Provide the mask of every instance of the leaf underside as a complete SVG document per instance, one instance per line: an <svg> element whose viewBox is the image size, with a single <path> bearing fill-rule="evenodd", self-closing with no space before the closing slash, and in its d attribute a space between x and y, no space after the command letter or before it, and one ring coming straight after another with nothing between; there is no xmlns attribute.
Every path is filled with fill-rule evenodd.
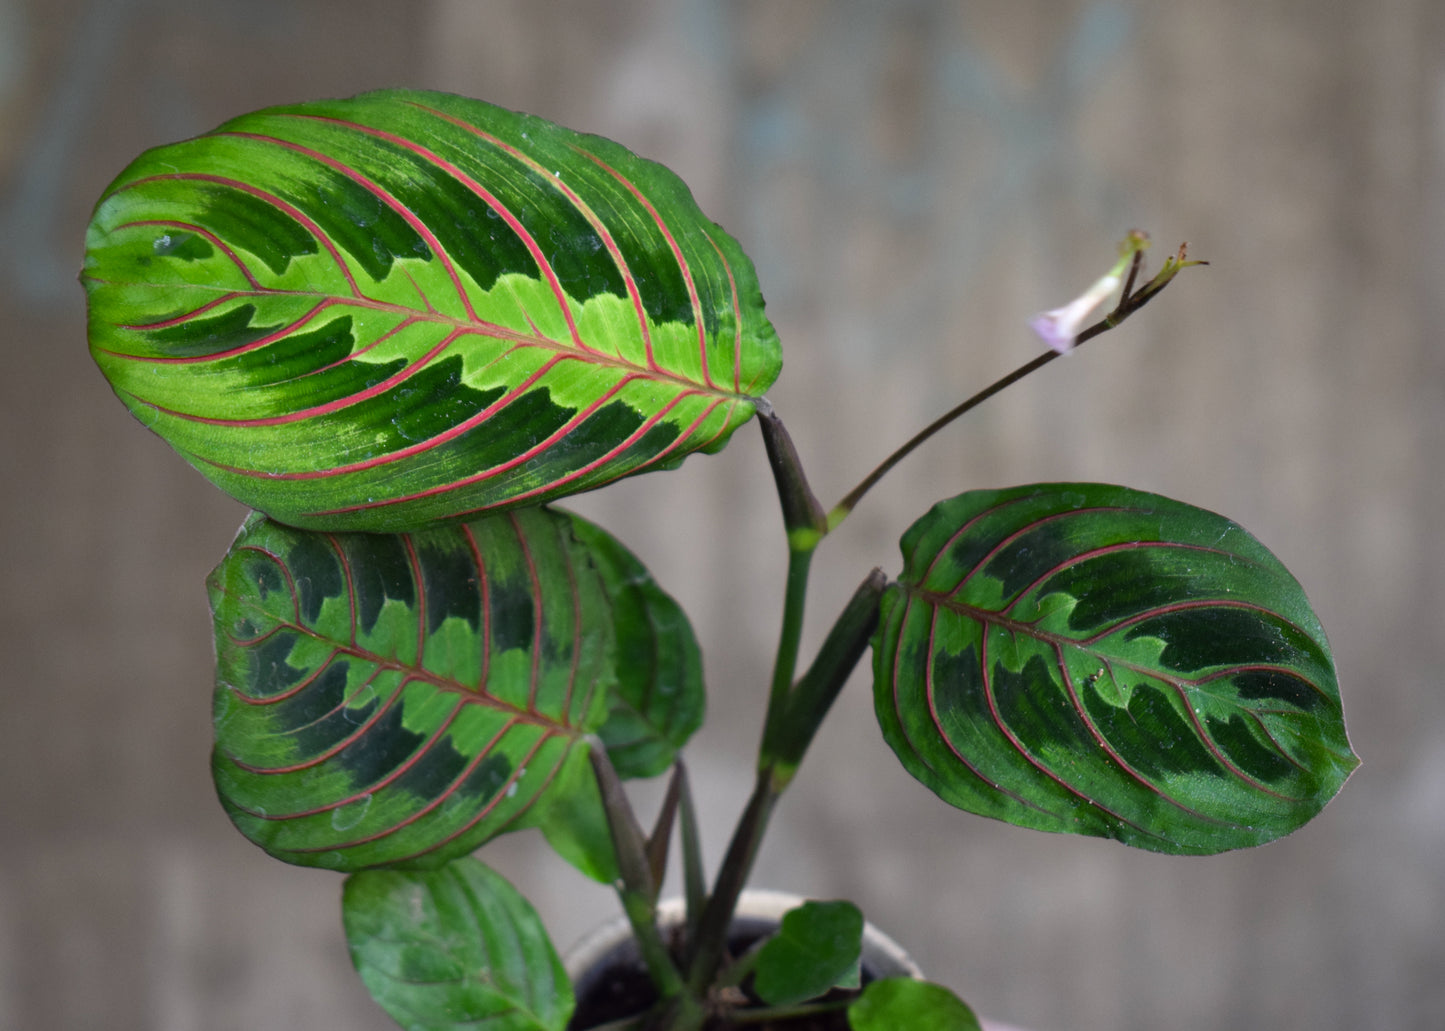
<svg viewBox="0 0 1445 1031"><path fill-rule="evenodd" d="M225 491L283 522L318 529L396 531L591 489L631 473L676 465L691 451L720 449L780 371L779 349L749 261L735 242L699 211L685 185L670 172L603 138L579 134L543 120L446 94L395 90L255 112L191 140L148 151L123 172L102 197L88 232L85 270L92 354L129 409Z"/></svg>
<svg viewBox="0 0 1445 1031"><path fill-rule="evenodd" d="M585 736L606 718L615 651L605 590L566 513L525 509L409 535L327 534L296 530L254 514L209 580L218 650L213 771L220 798L239 829L268 852L292 863L350 870L393 864L433 866L471 850L498 833L541 822L553 795L587 776Z"/></svg>
<svg viewBox="0 0 1445 1031"><path fill-rule="evenodd" d="M1144 492L1093 484L1051 484L965 494L937 505L903 536L904 574L886 593L875 649L875 708L886 738L909 772L954 806L1026 827L1107 837L1157 852L1203 854L1260 844L1294 830L1319 812L1358 763L1347 741L1333 664L1326 638L1299 585L1272 554L1238 526L1218 515Z"/></svg>
<svg viewBox="0 0 1445 1031"><path fill-rule="evenodd" d="M571 985L540 920L526 899L499 875L474 859L460 858L433 872L367 871L348 877L343 894L343 920L353 962L376 1002L405 1028L434 1030L486 1028L492 1031L563 1031L575 1005Z"/></svg>

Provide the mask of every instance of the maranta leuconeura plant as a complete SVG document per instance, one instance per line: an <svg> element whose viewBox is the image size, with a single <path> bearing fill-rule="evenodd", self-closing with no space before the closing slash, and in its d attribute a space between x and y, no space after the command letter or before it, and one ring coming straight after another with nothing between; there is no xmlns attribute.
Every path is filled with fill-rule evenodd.
<svg viewBox="0 0 1445 1031"><path fill-rule="evenodd" d="M900 458L972 405L1137 311L1187 265L1183 250L1136 290L1146 237L1131 233L1113 270L1077 301L1034 320L1051 351L980 392L891 454L830 512L820 507L765 393L781 371L780 349L751 262L671 172L608 140L451 94L392 90L248 113L196 138L144 152L102 194L89 229L84 274L92 355L127 408L219 487L255 510L208 581L216 645L212 774L224 809L248 839L287 862L350 872L342 902L353 960L376 1000L406 1026L564 1031L574 1000L545 929L524 898L468 854L501 833L532 826L589 877L617 886L673 1031L701 1028L736 900L772 811L850 673L871 646L874 707L883 736L907 771L952 806L1029 828L1105 837L1161 853L1205 854L1260 844L1296 830L1320 811L1354 770L1329 643L1299 583L1262 544L1229 519L1181 502L1122 487L1072 482L964 492L939 502L902 535L903 569L893 582L875 570L844 606L811 664L798 674L803 607L813 550ZM678 757L704 716L702 649L685 613L620 539L550 503L720 447L756 413L782 501L786 591L752 794L709 893L694 834L679 833L692 911L684 960L668 954L653 919L673 822L697 824ZM786 947L759 950L754 982L774 1005L796 1005L795 986L843 984L858 949L822 928L863 926L855 906L841 901L791 912ZM853 1031L890 1031L947 1011L948 1027L977 1028L967 1007L941 987L879 984L850 1010ZM619 781L675 771L657 828L645 837ZM1087 330L1080 321L1123 283L1118 308Z"/></svg>

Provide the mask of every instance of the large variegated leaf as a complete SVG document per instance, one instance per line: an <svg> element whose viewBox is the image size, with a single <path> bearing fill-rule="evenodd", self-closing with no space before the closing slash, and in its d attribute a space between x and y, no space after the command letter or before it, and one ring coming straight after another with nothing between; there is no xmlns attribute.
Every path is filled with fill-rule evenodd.
<svg viewBox="0 0 1445 1031"><path fill-rule="evenodd" d="M1320 811L1357 764L1346 738L1334 669L1324 633L1297 583L1273 555L1238 526L1215 514L1143 492L1090 484L1062 484L969 493L937 505L902 538L905 572L886 594L875 649L875 703L885 736L910 772L955 806L1027 827L1110 837L1153 851L1207 854L1262 843L1294 830Z"/></svg>
<svg viewBox="0 0 1445 1031"><path fill-rule="evenodd" d="M614 143L473 100L437 93L386 91L256 112L191 140L147 151L108 188L90 224L85 270L92 354L130 410L223 489L283 522L319 529L413 530L427 523L586 490L634 472L674 465L691 451L720 449L780 370L779 350L750 263L735 242L701 213L679 178Z"/></svg>
<svg viewBox="0 0 1445 1031"><path fill-rule="evenodd" d="M584 737L605 719L613 673L613 636L609 602L585 548L575 540L569 515L526 509L409 535L333 534L297 530L254 515L210 580L218 654L213 768L219 794L238 828L273 855L294 863L352 870L388 864L436 865L506 830L543 823L558 794L585 789L590 773Z"/></svg>
<svg viewBox="0 0 1445 1031"><path fill-rule="evenodd" d="M435 871L366 870L348 877L343 894L343 920L353 962L374 999L403 1027L415 1031L564 1031L576 1003L566 972L535 909L505 879L476 860L464 856Z"/></svg>

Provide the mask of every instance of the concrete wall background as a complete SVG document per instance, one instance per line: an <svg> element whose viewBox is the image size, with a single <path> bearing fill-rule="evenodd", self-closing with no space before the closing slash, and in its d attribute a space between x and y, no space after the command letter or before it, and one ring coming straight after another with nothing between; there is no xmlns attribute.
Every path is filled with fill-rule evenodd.
<svg viewBox="0 0 1445 1031"><path fill-rule="evenodd" d="M897 535L934 500L971 487L1060 478L1127 482L1230 514L1271 546L1304 582L1332 638L1361 769L1320 819L1280 844L1210 859L1172 859L1005 827L949 810L903 774L876 734L865 677L850 685L783 806L756 881L821 897L850 897L981 1011L1046 1031L1268 1027L1417 1029L1445 1024L1445 698L1440 688L1445 401L1445 10L1430 0L1164 2L763 0L501 0L299 0L0 0L0 577L0 1029L386 1028L350 969L338 923L339 878L272 862L231 830L208 784L210 648L202 582L243 515L126 415L88 360L77 268L92 199L135 153L265 104L402 84L462 91L611 136L674 167L755 258L788 361L773 397L826 504L932 415L1034 353L1022 322L1093 281L1131 225L1212 260L1134 321L977 412L894 473L818 555L810 642L870 565L897 570ZM782 549L775 503L755 431L745 429L725 453L588 497L578 507L616 528L690 610L708 656L711 720L690 751L714 856L745 794L780 597ZM563 946L616 906L522 835L482 853L533 897Z"/></svg>

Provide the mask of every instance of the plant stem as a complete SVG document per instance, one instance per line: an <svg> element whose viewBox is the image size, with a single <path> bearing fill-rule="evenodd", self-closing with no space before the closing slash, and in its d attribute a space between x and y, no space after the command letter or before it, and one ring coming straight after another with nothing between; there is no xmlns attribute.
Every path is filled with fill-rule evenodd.
<svg viewBox="0 0 1445 1031"><path fill-rule="evenodd" d="M772 781L780 792L790 782L820 725L866 649L879 620L879 603L888 581L880 569L874 569L856 590L830 630L813 663L788 694L784 710L776 720L770 722L762 749L762 762L773 768Z"/></svg>
<svg viewBox="0 0 1445 1031"><path fill-rule="evenodd" d="M694 937L686 974L688 990L699 997L713 981L725 952L728 927L774 808L791 780L825 714L862 654L876 624L878 602L886 579L876 569L860 586L832 628L812 666L795 688L790 685L797 648L790 626L800 625L809 551L792 553L783 637L775 670L773 703L765 727L755 788L736 829Z"/></svg>
<svg viewBox="0 0 1445 1031"><path fill-rule="evenodd" d="M765 399L757 399L757 409L768 458L774 474L788 540L789 555L782 620L762 736L763 743L776 734L775 725L785 719L799 651L812 553L824 534L824 515L804 475L796 450L783 425ZM698 1026L699 1000L706 995L726 950L727 935L736 906L782 786L775 782L773 764L765 760L762 744L755 789L739 821L710 895L706 899L689 942L685 981L668 1009L661 1014L658 1025L668 1031L685 1031ZM678 1007L681 998L694 1004L689 1012ZM657 982L660 993L667 996L662 983Z"/></svg>
<svg viewBox="0 0 1445 1031"><path fill-rule="evenodd" d="M780 1021L798 1017L827 1013L842 1009L852 1004L852 997L835 1001L807 1003L789 1007L774 1007L735 1011L730 1017L734 1024L760 1023L766 1021Z"/></svg>
<svg viewBox="0 0 1445 1031"><path fill-rule="evenodd" d="M821 508L809 489L799 461L781 422L768 406L760 409L770 463L773 467L788 536L789 556L782 621L761 742L755 787L733 835L690 946L686 977L687 991L700 998L713 981L725 953L728 929L776 802L786 788L831 701L861 655L876 615L876 602L882 588L881 575L868 577L829 635L809 675L804 707L796 704L794 684L812 555L823 535Z"/></svg>
<svg viewBox="0 0 1445 1031"><path fill-rule="evenodd" d="M869 490L900 462L935 434L957 419L1004 389L1061 356L1059 352L1049 350L979 391L929 424L891 454L838 503L827 515L830 530L840 524Z"/></svg>
<svg viewBox="0 0 1445 1031"><path fill-rule="evenodd" d="M680 765L674 765L673 773L669 780L669 785L652 830L645 843L648 867L655 895L659 890L665 879L673 829L680 803L684 776Z"/></svg>
<svg viewBox="0 0 1445 1031"><path fill-rule="evenodd" d="M727 933L742 889L745 884L772 811L780 794L773 783L772 770L765 767L759 771L754 790L735 830L712 892L704 909L688 965L686 987L695 997L703 995L712 982L726 950Z"/></svg>
<svg viewBox="0 0 1445 1031"><path fill-rule="evenodd" d="M827 513L826 530L830 531L842 523L865 494L896 465L939 431L986 400L1061 356L1061 351L1048 350L973 395L925 427L890 455ZM1208 262L1186 260L1186 245L1181 245L1176 255L1166 260L1159 273L1137 291L1133 291L1141 256L1136 252L1129 268L1128 279L1118 305L1102 319L1078 334L1073 344L1074 348L1114 328L1153 299L1183 268Z"/></svg>
<svg viewBox="0 0 1445 1031"><path fill-rule="evenodd" d="M727 932L773 808L786 783L775 778L775 763L768 758L767 743L776 737L787 716L800 645L811 559L821 535L816 528L822 513L806 483L801 466L780 422L769 407L762 409L765 442L774 472L789 538L789 555L782 620L759 753L759 763L754 791L738 823L692 942L686 983L691 992L701 995L712 981L725 951Z"/></svg>
<svg viewBox="0 0 1445 1031"><path fill-rule="evenodd" d="M622 905L650 977L663 1000L685 993L682 977L669 952L656 923L656 888L648 859L646 842L617 775L601 742L595 740L590 743L589 756L599 788L611 835L620 875L617 888ZM693 1007L701 1011L694 998Z"/></svg>
<svg viewBox="0 0 1445 1031"><path fill-rule="evenodd" d="M690 941L694 939L706 900L705 872L703 866L698 821L685 764L679 755L676 765L680 794L680 831L686 917L685 922L686 940Z"/></svg>
<svg viewBox="0 0 1445 1031"><path fill-rule="evenodd" d="M969 398L915 435L886 459L825 516L812 492L788 433L766 400L757 398L757 412L778 491L789 551L782 622L770 688L754 789L736 827L714 885L689 940L683 986L670 997L658 982L666 1000L656 1025L669 1031L692 1031L702 1025L702 1004L722 964L732 919L772 813L829 707L861 656L877 618L877 602L886 582L875 569L835 624L812 667L795 688L794 683L812 554L825 535L842 522L866 493L899 462L937 432L979 404L1058 357L1060 352L1049 350ZM1183 246L1148 284L1134 292L1133 287L1139 267L1140 234L1131 234L1127 282L1117 308L1073 339L1072 347L1111 329L1152 299L1187 263ZM778 1013L761 1014L741 1018L761 1020ZM804 1007L800 1012L834 1007ZM684 822L691 803L684 802Z"/></svg>
<svg viewBox="0 0 1445 1031"><path fill-rule="evenodd" d="M760 769L765 760L767 743L785 718L800 646L808 580L813 552L811 547L806 550L790 550L789 555L782 623L771 683L763 731L763 745L760 749Z"/></svg>

